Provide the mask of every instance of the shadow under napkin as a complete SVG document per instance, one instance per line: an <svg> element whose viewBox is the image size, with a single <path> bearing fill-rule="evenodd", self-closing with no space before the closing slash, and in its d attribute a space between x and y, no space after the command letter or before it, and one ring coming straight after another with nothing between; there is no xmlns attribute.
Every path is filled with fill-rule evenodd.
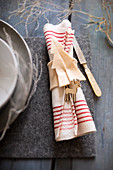
<svg viewBox="0 0 113 170"><path fill-rule="evenodd" d="M45 39L36 37L38 38L27 38L26 40L31 51L33 58L37 54L40 62L41 59L42 63L42 75L40 80L37 85L37 90L30 103L28 108L22 113L20 115L7 132L5 138L0 143L0 157L15 158L60 158L83 157L91 157L95 156L95 134L89 134L82 137L77 138L67 141L55 142L54 137L53 120L52 113L51 94L49 90L49 80L47 64L49 62L49 58L47 53ZM82 88L84 92L88 105L92 114L94 113L94 98L92 90L89 84L88 80L82 83ZM89 41L87 37L81 37L77 39L84 53L91 70L91 57ZM40 70L40 63L39 65L39 72Z"/></svg>

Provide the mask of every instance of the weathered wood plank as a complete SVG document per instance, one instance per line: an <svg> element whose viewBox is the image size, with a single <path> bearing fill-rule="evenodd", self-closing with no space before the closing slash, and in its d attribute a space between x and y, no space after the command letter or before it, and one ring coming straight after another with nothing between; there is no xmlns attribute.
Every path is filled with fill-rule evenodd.
<svg viewBox="0 0 113 170"><path fill-rule="evenodd" d="M8 17L12 14L10 12L15 10L16 9L17 9L18 0L12 1L14 0L1 0L0 3L0 16L1 16L0 18L6 21L17 29L21 35L25 37L26 36L25 25L24 23L19 24L16 26L17 22L18 24L20 20L19 17L13 16L9 19ZM36 37L37 36L44 36L43 30L43 26L48 22L47 19L48 19L50 23L55 24L56 24L60 21L57 18L58 11L56 7L56 12L47 11L45 14L46 17L43 16L45 15L40 15L39 20L39 25L38 30L35 30L36 26L37 28L37 23L35 22L31 23L33 24L28 25L28 34L29 32L28 36ZM62 4L65 9L68 9L69 4L69 0L65 0L65 4L62 0L54 0L54 2L53 2L55 5L62 6ZM44 7L48 8L48 4L47 3Z"/></svg>
<svg viewBox="0 0 113 170"><path fill-rule="evenodd" d="M45 170L50 170L51 168L52 163L51 159L33 159L35 160L31 159L1 159L0 162L0 170L21 170L25 169L30 170L43 170L47 169Z"/></svg>
<svg viewBox="0 0 113 170"><path fill-rule="evenodd" d="M103 94L101 98L96 98L95 96L95 118L97 130L96 144L97 148L97 154L96 158L91 160L89 159L82 160L80 159L73 159L72 168L73 170L77 169L77 170L81 169L86 170L89 166L91 170L97 169L95 170L108 170L106 169L112 170L113 168L113 160L112 162L113 154L113 145L112 147L113 137L112 133L113 131L113 101L113 48L109 46L106 40L105 41L105 36L104 34L100 32L96 33L94 30L94 27L86 30L84 30L81 22L74 13L72 16L72 21L73 27L76 31L76 35L88 35L91 43L92 55L92 62L93 70L92 70L95 77L102 90ZM92 14L96 16L102 16L100 1L96 0L96 1L85 0L87 1L82 2L82 10L83 10Z"/></svg>
<svg viewBox="0 0 113 170"><path fill-rule="evenodd" d="M41 160L41 166L40 170L51 170L52 164L52 160L50 159L45 159ZM36 167L35 166L35 168L36 168Z"/></svg>
<svg viewBox="0 0 113 170"><path fill-rule="evenodd" d="M72 160L70 159L57 159L55 163L55 169L53 170L71 170L72 168Z"/></svg>
<svg viewBox="0 0 113 170"><path fill-rule="evenodd" d="M7 159L3 160L5 159L0 159L0 170L12 170L12 168L13 162L9 159Z"/></svg>
<svg viewBox="0 0 113 170"><path fill-rule="evenodd" d="M26 159L20 160L17 159L13 161L13 163L12 170L21 170L25 169L30 170L41 170L41 161L39 160L24 160Z"/></svg>
<svg viewBox="0 0 113 170"><path fill-rule="evenodd" d="M41 159L33 159L35 160L31 159L22 159L24 160L20 159L21 160L17 159L13 161L12 170L21 170L25 169L30 170L46 170L44 169L49 170L51 169L51 159L49 160L48 158L47 160Z"/></svg>
<svg viewBox="0 0 113 170"><path fill-rule="evenodd" d="M88 169L92 170L93 169L93 165L94 159L92 158L89 158L85 159L74 159L74 161L72 161L72 170L88 170Z"/></svg>

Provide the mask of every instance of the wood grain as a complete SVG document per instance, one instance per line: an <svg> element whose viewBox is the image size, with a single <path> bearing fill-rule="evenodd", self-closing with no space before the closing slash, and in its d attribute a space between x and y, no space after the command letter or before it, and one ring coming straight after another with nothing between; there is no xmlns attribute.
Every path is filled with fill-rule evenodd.
<svg viewBox="0 0 113 170"><path fill-rule="evenodd" d="M85 30L84 31L83 26L80 20L73 13L72 18L72 23L73 27L76 31L77 36L78 35L88 35L89 38L91 43L92 55L92 63L93 69L92 71L94 76L101 88L103 93L101 98L96 98L95 96L95 104L96 120L97 134L96 139L97 155L95 159L93 160L85 159L87 160L77 160L73 159L72 168L72 170L79 169L87 170L89 166L91 170L97 169L95 170L112 170L113 168L113 160L112 162L113 154L113 137L112 133L113 129L113 81L113 48L109 46L107 42L103 33L94 31L95 26L92 28ZM100 1L97 0L93 1L87 0L81 3L82 9L87 12L96 16L101 16L102 14Z"/></svg>
<svg viewBox="0 0 113 170"><path fill-rule="evenodd" d="M96 96L99 97L103 94L102 93L99 86L98 85L93 75L87 65L88 64L83 64L84 69L90 84Z"/></svg>
<svg viewBox="0 0 113 170"><path fill-rule="evenodd" d="M72 160L70 159L57 159L55 163L55 169L53 170L71 170L72 168Z"/></svg>
<svg viewBox="0 0 113 170"><path fill-rule="evenodd" d="M17 29L22 36L26 37L25 27L25 23L24 22L20 24L16 24L20 22L20 18L16 16L12 16L10 19L9 16L11 16L11 12L17 9L18 5L18 0L4 0L6 1L2 0L0 2L0 15L1 19L2 19L6 21L10 24ZM28 25L28 35L29 37L44 36L43 30L43 26L47 23L47 20L45 18L46 17L49 21L50 23L54 24L58 24L58 22L59 22L57 18L58 18L57 16L58 12L47 12L46 14L45 12L45 16L44 18L44 15L43 15L39 17L39 26L37 30L35 28L37 27L37 23L36 22L32 22L34 23ZM62 0L54 0L54 4L59 5L64 4L63 7L66 9L68 9L69 4L69 0L65 0L65 4L64 1ZM49 6L46 3L45 8L46 6L46 5ZM21 1L22 3L22 0Z"/></svg>
<svg viewBox="0 0 113 170"><path fill-rule="evenodd" d="M0 159L0 170L12 170L13 162L13 160L7 159Z"/></svg>

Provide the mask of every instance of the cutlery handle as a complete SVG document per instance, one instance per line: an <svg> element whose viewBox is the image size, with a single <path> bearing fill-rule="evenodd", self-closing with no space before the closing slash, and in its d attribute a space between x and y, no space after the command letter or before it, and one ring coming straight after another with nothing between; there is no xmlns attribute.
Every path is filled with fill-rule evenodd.
<svg viewBox="0 0 113 170"><path fill-rule="evenodd" d="M89 81L96 96L100 97L102 94L102 93L93 75L88 67L86 63L84 64L83 65L84 68Z"/></svg>

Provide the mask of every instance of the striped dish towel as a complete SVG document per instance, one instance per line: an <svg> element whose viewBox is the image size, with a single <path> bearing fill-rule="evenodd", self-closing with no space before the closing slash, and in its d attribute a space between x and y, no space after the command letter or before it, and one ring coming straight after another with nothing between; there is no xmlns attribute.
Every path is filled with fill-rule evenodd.
<svg viewBox="0 0 113 170"><path fill-rule="evenodd" d="M76 98L76 102L73 103L73 101L67 102L64 100L65 96L65 88L63 87L56 87L51 90L52 92L52 96L53 116L54 120L55 140L57 141L68 140L76 137L85 135L86 134L91 133L96 131L95 125L90 112L83 93L81 88L80 87L77 89ZM51 46L52 38L55 37L59 43L60 42L64 47L64 49L72 58L73 56L73 42L74 32L71 28L71 24L68 20L64 20L58 25L46 24L44 27L44 33L49 56L51 62L53 60L53 56L51 53Z"/></svg>

